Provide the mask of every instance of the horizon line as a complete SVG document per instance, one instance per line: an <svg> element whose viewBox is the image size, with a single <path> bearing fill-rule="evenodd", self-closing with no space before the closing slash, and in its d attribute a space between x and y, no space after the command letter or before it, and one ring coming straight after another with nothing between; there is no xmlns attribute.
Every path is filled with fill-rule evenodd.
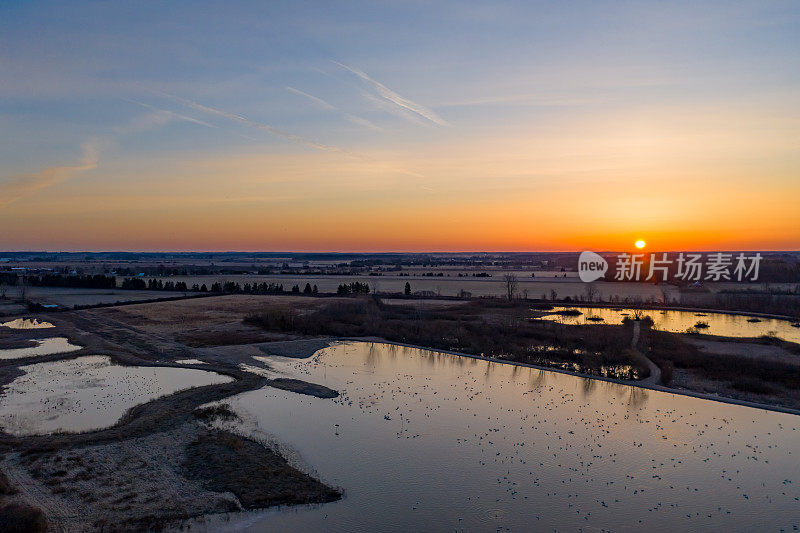
<svg viewBox="0 0 800 533"><path fill-rule="evenodd" d="M75 250L0 250L0 255L5 254L57 254L61 253L70 254L109 254L118 253L141 254L282 254L292 255L301 254L314 255L420 255L443 254L451 255L470 254L557 254L582 253L583 249L565 250L475 250L448 251L442 250L414 250L372 251L368 250L344 251L264 250L137 250L131 249L109 250L96 249L92 250L77 249ZM645 254L660 253L725 253L748 252L783 253L800 253L800 249L715 249L635 250L639 253ZM598 254L624 252L631 250L615 250L611 249L601 250L590 250Z"/></svg>

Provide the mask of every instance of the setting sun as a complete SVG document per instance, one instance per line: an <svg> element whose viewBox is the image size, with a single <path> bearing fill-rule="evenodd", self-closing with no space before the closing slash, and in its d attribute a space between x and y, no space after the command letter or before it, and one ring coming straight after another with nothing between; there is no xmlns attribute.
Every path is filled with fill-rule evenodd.
<svg viewBox="0 0 800 533"><path fill-rule="evenodd" d="M646 244L644 240L637 240L635 243L636 248L641 249L643 249L644 248Z"/></svg>

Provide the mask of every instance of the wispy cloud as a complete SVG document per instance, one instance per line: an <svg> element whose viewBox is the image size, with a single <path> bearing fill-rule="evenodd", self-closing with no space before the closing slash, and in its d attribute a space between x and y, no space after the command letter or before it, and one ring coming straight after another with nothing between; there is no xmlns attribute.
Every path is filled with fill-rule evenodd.
<svg viewBox="0 0 800 533"><path fill-rule="evenodd" d="M50 167L35 173L21 175L12 177L0 183L0 208L5 207L21 198L71 178L76 175L96 168L99 160L99 143L95 140L89 140L82 145L82 157L76 164Z"/></svg>
<svg viewBox="0 0 800 533"><path fill-rule="evenodd" d="M393 172L419 177L425 177L421 174L409 170L380 163L369 157L335 146L319 143L294 134L288 133L269 125L251 120L243 116L207 106L198 103L175 95L152 89L145 89L151 92L181 103L193 109L228 119L244 125L268 132L276 136L323 151L338 153L354 159L370 163L378 163Z"/></svg>
<svg viewBox="0 0 800 533"><path fill-rule="evenodd" d="M561 95L531 94L516 94L514 95L508 95L481 97L469 99L442 102L438 103L436 107L465 107L488 106L504 106L508 105L553 107L560 106L574 106L591 105L605 102L607 99L596 97L573 97Z"/></svg>
<svg viewBox="0 0 800 533"><path fill-rule="evenodd" d="M403 97L358 69L353 68L334 60L333 63L350 72L358 77L369 85L376 93L380 97L408 111L440 126L449 126L450 124L440 117L433 111L422 105Z"/></svg>
<svg viewBox="0 0 800 533"><path fill-rule="evenodd" d="M403 108L399 107L388 101L370 92L365 91L361 93L365 99L371 102L374 106L383 110L388 113L399 117L414 124L422 126L426 126L430 124L427 120L416 114L412 114Z"/></svg>
<svg viewBox="0 0 800 533"><path fill-rule="evenodd" d="M133 120L128 128L121 128L121 130L128 130L137 131L145 129L150 129L151 127L164 125L174 120L184 121L210 128L216 128L216 126L207 122L185 115L168 110L162 109L136 100L126 99L122 99L150 110L153 112Z"/></svg>
<svg viewBox="0 0 800 533"><path fill-rule="evenodd" d="M355 124L377 131L383 131L380 127L368 120L351 114L342 110L322 99L295 88L290 86L286 86L285 89L290 92L308 99L322 109L340 114L342 116L347 120Z"/></svg>
<svg viewBox="0 0 800 533"><path fill-rule="evenodd" d="M193 109L209 114L225 118L253 128L255 128L296 143L308 146L318 150L354 155L346 150L338 147L324 144L293 134L283 131L270 125L254 121L242 116L200 104L196 102L165 92L152 89L145 89L151 92L173 100Z"/></svg>
<svg viewBox="0 0 800 533"><path fill-rule="evenodd" d="M78 163L71 165L52 166L38 172L14 176L0 182L0 208L5 207L16 201L56 184L67 180L79 174L97 168L99 161L99 156L101 144L106 145L110 143L114 143L117 138L123 135L145 131L160 127L174 120L181 120L212 128L216 126L194 118L167 110L157 108L148 104L133 100L123 99L150 110L150 112L135 118L125 125L112 128L114 133L101 141L97 138L86 141L82 146L82 156Z"/></svg>
<svg viewBox="0 0 800 533"><path fill-rule="evenodd" d="M290 92L304 97L310 100L325 110L336 111L339 109L320 98L319 98L309 94L305 92L290 86L286 86L285 89Z"/></svg>

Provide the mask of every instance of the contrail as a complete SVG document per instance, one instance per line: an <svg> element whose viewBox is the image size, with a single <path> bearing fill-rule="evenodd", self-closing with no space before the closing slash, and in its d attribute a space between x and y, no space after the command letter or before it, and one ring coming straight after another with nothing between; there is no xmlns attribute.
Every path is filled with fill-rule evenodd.
<svg viewBox="0 0 800 533"><path fill-rule="evenodd" d="M321 99L305 92L290 86L286 86L285 89L290 92L304 97L312 101L317 104L324 109L334 111L339 111L336 107Z"/></svg>
<svg viewBox="0 0 800 533"><path fill-rule="evenodd" d="M193 123L211 128L216 128L217 126L194 118L167 110L161 109L145 103L130 99L122 98L122 100L138 105L150 110L170 116L175 118Z"/></svg>
<svg viewBox="0 0 800 533"><path fill-rule="evenodd" d="M368 157L334 146L327 145L312 141L303 137L285 132L269 125L253 121L242 116L206 106L190 100L158 90L152 89L144 89L146 90L181 103L187 106L200 111L222 117L245 125L265 131L282 138L320 150L325 151L342 154L351 158L370 163L381 163ZM396 172L417 177L424 177L424 175L404 169L384 164L387 169Z"/></svg>
<svg viewBox="0 0 800 533"><path fill-rule="evenodd" d="M245 117L203 105L193 101L174 95L165 92L152 89L145 89L149 91L174 100L194 109L210 114L226 118L251 127L265 131L282 138L320 150L344 154L359 157L348 151L335 146L327 145L313 141L297 135L286 132L269 125L250 120Z"/></svg>
<svg viewBox="0 0 800 533"><path fill-rule="evenodd" d="M416 103L401 96L384 85L370 77L365 73L357 69L348 66L336 61L331 61L335 64L347 70L373 86L379 96L386 100L440 126L449 126L450 124L440 117L434 112L426 107Z"/></svg>
<svg viewBox="0 0 800 533"><path fill-rule="evenodd" d="M355 124L362 126L378 131L384 130L368 120L362 118L343 111L326 101L322 99L290 86L286 86L285 89L290 92L309 99L320 107L326 110L337 113L344 117L347 120Z"/></svg>

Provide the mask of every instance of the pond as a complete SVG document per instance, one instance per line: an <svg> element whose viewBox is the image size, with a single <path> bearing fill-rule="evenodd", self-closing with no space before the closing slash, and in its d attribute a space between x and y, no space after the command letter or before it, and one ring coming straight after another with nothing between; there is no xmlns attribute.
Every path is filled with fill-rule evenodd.
<svg viewBox="0 0 800 533"><path fill-rule="evenodd" d="M0 350L0 360L6 360L65 353L80 350L82 346L71 344L66 337L53 337L51 338L33 340L34 346L20 348L4 349Z"/></svg>
<svg viewBox="0 0 800 533"><path fill-rule="evenodd" d="M655 391L548 371L392 345L351 342L323 349L308 360L266 357L275 372L340 390L339 399L318 399L268 387L238 395L228 401L246 422L242 429L278 443L296 465L345 490L341 502L213 518L204 526L210 530L289 531L399 531L592 530L632 531L645 527L650 531L701 530L739 531L791 529L800 525L800 430L800 417Z"/></svg>
<svg viewBox="0 0 800 533"><path fill-rule="evenodd" d="M0 394L0 428L13 435L46 434L60 431L81 432L112 426L132 407L171 393L194 387L229 382L232 378L203 370L163 367L125 366L113 364L108 356L92 355L61 361L37 363L20 367L25 372L5 387Z"/></svg>
<svg viewBox="0 0 800 533"><path fill-rule="evenodd" d="M587 307L557 307L553 308L552 313L569 310L577 310L582 314L573 316L556 314L545 315L540 319L560 322L566 324L620 324L626 316L633 316L637 311L654 320L654 328L665 331L682 332L694 327L698 322L705 322L709 327L698 330L705 334L732 337L759 337L763 335L773 334L786 341L800 343L800 328L792 326L790 321L730 314L696 311L642 310L619 308ZM599 317L602 321L592 320Z"/></svg>

